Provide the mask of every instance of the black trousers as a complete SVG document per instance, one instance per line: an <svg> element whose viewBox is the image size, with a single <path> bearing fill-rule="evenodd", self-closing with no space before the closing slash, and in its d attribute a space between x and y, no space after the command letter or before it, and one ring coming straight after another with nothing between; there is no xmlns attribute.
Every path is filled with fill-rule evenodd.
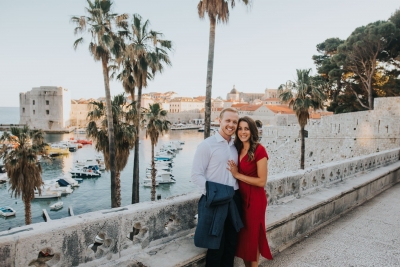
<svg viewBox="0 0 400 267"><path fill-rule="evenodd" d="M220 249L208 249L206 256L206 267L233 267L234 259L235 254L238 240L238 234L235 229L232 223L231 218L229 211L227 217L225 221L224 228L221 240ZM239 212L242 218L242 201L240 195L239 190L236 190L233 199L235 202Z"/></svg>

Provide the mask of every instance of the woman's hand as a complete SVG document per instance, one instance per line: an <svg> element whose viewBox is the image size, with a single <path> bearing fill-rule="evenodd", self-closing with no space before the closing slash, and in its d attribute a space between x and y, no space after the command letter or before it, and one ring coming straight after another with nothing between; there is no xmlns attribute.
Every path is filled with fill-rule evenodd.
<svg viewBox="0 0 400 267"><path fill-rule="evenodd" d="M228 162L228 166L227 169L232 173L233 177L235 177L236 178L239 173L238 171L238 167L237 166L233 160L229 160Z"/></svg>

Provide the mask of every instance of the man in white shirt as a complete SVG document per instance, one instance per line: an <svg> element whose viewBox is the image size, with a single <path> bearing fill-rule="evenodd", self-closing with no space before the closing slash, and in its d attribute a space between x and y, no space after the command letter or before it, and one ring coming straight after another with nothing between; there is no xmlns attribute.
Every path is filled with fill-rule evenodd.
<svg viewBox="0 0 400 267"><path fill-rule="evenodd" d="M197 148L193 161L191 177L192 182L195 183L203 194L201 198L204 198L206 193L205 181L210 181L221 184L232 186L235 190L235 195L233 198L239 211L241 210L241 200L238 188L238 182L227 169L228 160L233 160L237 165L238 154L233 142L232 136L235 132L238 125L239 116L237 111L232 108L227 108L221 111L219 119L220 125L219 131L212 136L202 141ZM206 257L206 267L215 266L233 266L234 257L237 243L237 233L230 220L228 215L224 225L224 230L219 249L208 249Z"/></svg>

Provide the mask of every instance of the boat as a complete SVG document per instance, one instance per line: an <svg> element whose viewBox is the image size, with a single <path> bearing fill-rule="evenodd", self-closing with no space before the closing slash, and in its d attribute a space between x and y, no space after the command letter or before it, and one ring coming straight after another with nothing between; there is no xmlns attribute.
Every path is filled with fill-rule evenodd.
<svg viewBox="0 0 400 267"><path fill-rule="evenodd" d="M60 183L59 185L58 180L47 180L43 182L45 183L42 188L42 192L50 191L59 192L63 195L67 194L71 194L73 191L70 184L69 184L66 186L60 186Z"/></svg>
<svg viewBox="0 0 400 267"><path fill-rule="evenodd" d="M146 187L152 187L152 180L147 178L145 180L144 178L143 186ZM160 185L159 184L156 180L156 186Z"/></svg>
<svg viewBox="0 0 400 267"><path fill-rule="evenodd" d="M60 145L68 148L70 152L74 152L77 151L78 148L78 144L76 142L70 141L60 141L58 144Z"/></svg>
<svg viewBox="0 0 400 267"><path fill-rule="evenodd" d="M63 208L63 202L59 201L61 202L57 202L51 205L50 206L50 210L59 210Z"/></svg>
<svg viewBox="0 0 400 267"><path fill-rule="evenodd" d="M57 198L61 197L61 192L59 191L55 191L48 189L50 188L45 188L45 190L42 190L41 194L36 190L35 189L34 198L37 199L42 199Z"/></svg>
<svg viewBox="0 0 400 267"><path fill-rule="evenodd" d="M173 157L168 155L159 155L161 156L156 156L155 155L154 160L159 161L171 161Z"/></svg>
<svg viewBox="0 0 400 267"><path fill-rule="evenodd" d="M198 129L198 132L204 132L205 131L204 127L202 127Z"/></svg>
<svg viewBox="0 0 400 267"><path fill-rule="evenodd" d="M8 178L7 173L0 173L0 184L6 183L8 180Z"/></svg>
<svg viewBox="0 0 400 267"><path fill-rule="evenodd" d="M178 123L180 124L175 124L170 127L170 130L191 130L200 128L201 126L193 124L186 124Z"/></svg>
<svg viewBox="0 0 400 267"><path fill-rule="evenodd" d="M88 166L89 167L77 168L73 168L70 172L73 177L100 177L101 175L100 171L98 170L96 170L95 166L90 167Z"/></svg>
<svg viewBox="0 0 400 267"><path fill-rule="evenodd" d="M160 160L154 159L156 165L157 164L162 164L166 165L170 167L172 167L172 161L170 160Z"/></svg>
<svg viewBox="0 0 400 267"><path fill-rule="evenodd" d="M17 213L16 212L13 208L7 206L5 207L0 207L0 215L4 216L5 217L13 216Z"/></svg>
<svg viewBox="0 0 400 267"><path fill-rule="evenodd" d="M93 166L97 166L96 169L102 171L106 170L105 169L105 165L104 162L103 162L99 159L87 159L85 160L76 160L74 163L75 167L84 167Z"/></svg>
<svg viewBox="0 0 400 267"><path fill-rule="evenodd" d="M77 140L76 141L76 142L84 145L86 144L90 144L91 145L92 144L92 140L88 140L81 139Z"/></svg>
<svg viewBox="0 0 400 267"><path fill-rule="evenodd" d="M72 178L65 175L60 177L56 180L60 186L65 186L70 185L72 187L78 187L80 186L78 181L77 180Z"/></svg>
<svg viewBox="0 0 400 267"><path fill-rule="evenodd" d="M170 171L162 170L157 170L156 174L156 178L159 177L161 177L161 175L170 175L168 176L173 177L172 173ZM151 178L151 170L149 171L146 170L146 176L147 178Z"/></svg>
<svg viewBox="0 0 400 267"><path fill-rule="evenodd" d="M53 156L66 155L70 153L69 148L63 145L57 144L51 144L50 146L46 146L46 151L49 156Z"/></svg>
<svg viewBox="0 0 400 267"><path fill-rule="evenodd" d="M161 174L157 174L156 179L156 184L172 184L176 182L174 178L168 173L159 173ZM146 181L150 181L150 187L151 185L151 176L143 180Z"/></svg>

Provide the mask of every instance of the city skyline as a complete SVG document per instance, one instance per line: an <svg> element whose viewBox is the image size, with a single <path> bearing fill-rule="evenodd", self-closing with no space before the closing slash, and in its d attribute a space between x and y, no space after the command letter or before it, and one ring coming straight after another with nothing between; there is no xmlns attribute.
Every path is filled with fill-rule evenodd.
<svg viewBox="0 0 400 267"><path fill-rule="evenodd" d="M283 1L279 2L254 0L250 9L237 1L235 8L231 10L228 25L218 24L216 30L216 43L214 59L213 90L212 98L225 97L235 84L237 91L249 93L262 93L267 88L276 88L281 84L294 77L296 69L312 68L316 72L311 56L317 54L316 45L331 37L346 39L355 28L379 20L387 20L394 11L400 7L397 1L351 1L337 0L334 5L321 5L321 1L314 0L304 1ZM87 5L85 0L61 1L43 0L39 2L14 1L5 3L0 12L0 29L4 40L0 45L0 94L0 107L19 106L19 94L40 86L60 86L71 91L71 99L88 98L96 98L104 96L104 87L100 63L93 60L88 51L88 40L75 52L72 45L78 37L73 35L74 25L69 22L71 15L86 15L84 9ZM139 14L151 22L151 29L164 33L164 37L174 42L174 50L170 55L173 66L165 68L164 73L156 75L154 79L142 93L175 91L179 96L205 96L208 47L209 19L199 20L197 12L197 0L160 2L150 1L143 2L136 0L115 0L113 11L118 13ZM121 83L117 81L111 81L111 94L115 95L123 91Z"/></svg>

